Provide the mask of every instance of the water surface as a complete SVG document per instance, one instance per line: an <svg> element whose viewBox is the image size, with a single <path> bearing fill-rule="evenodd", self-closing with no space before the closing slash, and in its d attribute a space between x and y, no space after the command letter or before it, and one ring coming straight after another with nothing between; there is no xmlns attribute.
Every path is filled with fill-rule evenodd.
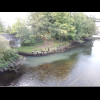
<svg viewBox="0 0 100 100"><path fill-rule="evenodd" d="M100 40L95 40L93 43L92 41L85 43L87 44L80 47L75 48L67 52L50 55L42 57L26 57L25 61L23 66L20 66L19 73L10 72L9 73L6 77L7 77L6 84L4 84L4 79L1 85L16 86L100 86ZM13 78L11 78L12 73L13 73ZM14 77L15 76L17 77Z"/></svg>

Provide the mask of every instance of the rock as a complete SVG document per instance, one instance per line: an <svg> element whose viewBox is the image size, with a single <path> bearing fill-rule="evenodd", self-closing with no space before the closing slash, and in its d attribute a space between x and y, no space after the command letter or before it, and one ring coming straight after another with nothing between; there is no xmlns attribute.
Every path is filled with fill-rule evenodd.
<svg viewBox="0 0 100 100"><path fill-rule="evenodd" d="M34 54L34 51L32 51L32 54Z"/></svg>
<svg viewBox="0 0 100 100"><path fill-rule="evenodd" d="M13 62L12 64L11 62L10 67L12 67L13 69L14 65Z"/></svg>

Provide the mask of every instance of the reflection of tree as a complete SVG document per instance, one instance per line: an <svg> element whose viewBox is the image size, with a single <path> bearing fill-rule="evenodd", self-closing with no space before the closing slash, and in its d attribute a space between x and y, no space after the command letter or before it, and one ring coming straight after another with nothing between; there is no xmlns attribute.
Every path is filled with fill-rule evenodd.
<svg viewBox="0 0 100 100"><path fill-rule="evenodd" d="M36 68L36 70L35 70L40 81L42 81L46 79L50 79L48 78L53 77L55 79L60 80L64 80L62 79L66 78L67 74L72 70L73 66L73 65L77 59L77 54L75 54L71 56L69 57L71 58L62 60L47 64L44 64Z"/></svg>
<svg viewBox="0 0 100 100"><path fill-rule="evenodd" d="M82 47L86 49L85 50L84 53L83 51L84 55L91 55L92 53L93 41L90 41L88 42Z"/></svg>

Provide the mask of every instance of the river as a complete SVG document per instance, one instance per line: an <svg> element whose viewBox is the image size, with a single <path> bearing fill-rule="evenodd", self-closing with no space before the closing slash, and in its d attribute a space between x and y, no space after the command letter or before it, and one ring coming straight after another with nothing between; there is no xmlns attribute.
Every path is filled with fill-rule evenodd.
<svg viewBox="0 0 100 100"><path fill-rule="evenodd" d="M100 86L100 40L98 40L100 39L88 42L80 47L75 48L69 51L62 53L55 54L46 56L38 57L26 57L23 63L25 64L22 66L20 66L19 73L11 72L0 73L0 86L43 86L41 87L50 86L56 87L75 86Z"/></svg>

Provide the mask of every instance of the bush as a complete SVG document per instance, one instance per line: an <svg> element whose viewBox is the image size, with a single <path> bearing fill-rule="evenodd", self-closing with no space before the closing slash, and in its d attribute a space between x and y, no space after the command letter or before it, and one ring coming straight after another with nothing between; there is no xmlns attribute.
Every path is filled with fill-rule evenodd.
<svg viewBox="0 0 100 100"><path fill-rule="evenodd" d="M38 44L39 43L43 43L43 39L39 36L35 37L28 37L28 38L23 40L21 44L23 46L33 46Z"/></svg>
<svg viewBox="0 0 100 100"><path fill-rule="evenodd" d="M14 60L19 58L19 55L14 52L15 51L9 50L8 51L4 51L3 54L3 55L0 59L0 68L3 67L8 67L9 64L14 61Z"/></svg>
<svg viewBox="0 0 100 100"><path fill-rule="evenodd" d="M31 46L35 44L35 42L34 38L31 37L31 38L24 39L21 44L23 46Z"/></svg>

